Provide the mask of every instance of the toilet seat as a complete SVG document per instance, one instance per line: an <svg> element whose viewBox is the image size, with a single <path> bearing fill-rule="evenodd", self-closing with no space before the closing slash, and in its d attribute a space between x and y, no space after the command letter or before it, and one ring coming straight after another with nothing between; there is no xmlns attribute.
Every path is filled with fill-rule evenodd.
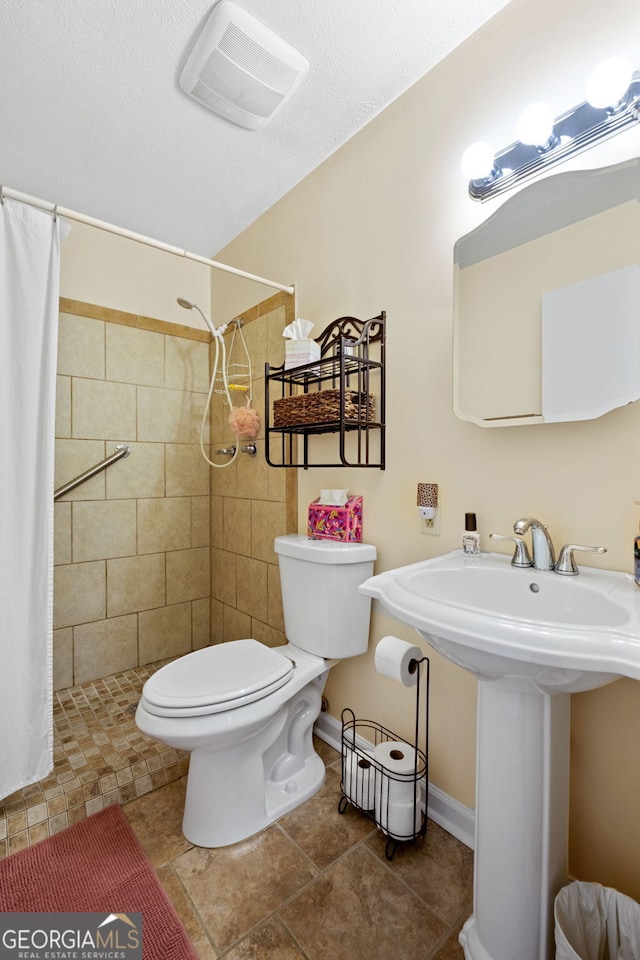
<svg viewBox="0 0 640 960"><path fill-rule="evenodd" d="M147 711L158 716L175 717L191 717L222 712L262 699L285 684L291 679L295 665L291 659L253 639L243 639L207 647L179 658L164 666L148 679L143 687L142 702Z"/></svg>

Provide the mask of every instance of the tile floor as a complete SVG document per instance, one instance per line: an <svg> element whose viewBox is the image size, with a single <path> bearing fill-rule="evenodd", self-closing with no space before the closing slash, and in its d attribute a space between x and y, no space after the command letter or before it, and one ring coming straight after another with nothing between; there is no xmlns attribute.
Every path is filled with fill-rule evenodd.
<svg viewBox="0 0 640 960"><path fill-rule="evenodd" d="M385 840L368 818L352 808L339 815L340 754L319 739L315 743L327 766L326 784L314 797L253 838L228 848L211 850L191 846L182 835L181 824L188 757L147 738L136 728L133 713L144 681L160 663L60 691L55 696L54 772L45 780L12 795L0 803L0 857L7 856L72 824L111 803L120 803L203 960L462 960L463 954L456 937L472 906L473 852L430 821L426 837L400 848L391 863L384 859Z"/></svg>
<svg viewBox="0 0 640 960"><path fill-rule="evenodd" d="M351 807L341 816L337 809L340 796L340 755L319 740L316 745L327 765L327 782L318 794L253 838L228 848L212 850L192 846L181 833L185 777L125 804L123 809L203 960L458 960L464 957L456 936L472 909L473 852L431 821L425 838L400 848L391 863L384 858L385 840L369 819Z"/></svg>
<svg viewBox="0 0 640 960"><path fill-rule="evenodd" d="M144 682L164 661L155 663L58 691L54 693L54 770L47 778L0 800L0 858L24 848L55 833L112 803L124 803L183 776L188 768L188 755L146 737L136 727L134 713Z"/></svg>

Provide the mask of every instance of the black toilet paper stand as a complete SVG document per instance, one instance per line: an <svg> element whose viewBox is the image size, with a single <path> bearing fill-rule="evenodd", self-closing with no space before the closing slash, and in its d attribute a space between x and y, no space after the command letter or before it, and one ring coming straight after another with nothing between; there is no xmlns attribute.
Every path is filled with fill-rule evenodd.
<svg viewBox="0 0 640 960"><path fill-rule="evenodd" d="M430 662L428 657L410 660L408 672L417 674L414 742L411 743L375 721L356 718L353 710L347 707L341 712L341 795L338 806L339 813L344 814L350 805L371 818L386 837L385 858L392 860L400 843L413 842L420 836L425 836L427 828L428 780L429 691ZM424 734L424 750L419 746L421 714ZM408 758L409 764L401 763ZM424 811L421 805L424 796Z"/></svg>

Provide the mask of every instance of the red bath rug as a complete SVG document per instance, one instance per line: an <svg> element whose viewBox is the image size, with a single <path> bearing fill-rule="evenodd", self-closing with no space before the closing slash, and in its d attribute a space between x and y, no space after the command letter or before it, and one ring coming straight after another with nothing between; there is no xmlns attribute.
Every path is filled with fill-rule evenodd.
<svg viewBox="0 0 640 960"><path fill-rule="evenodd" d="M120 806L113 805L45 840L0 861L0 911L4 913L59 912L87 912L118 916L142 913L142 943L144 960L198 960L198 955L189 940L180 920L157 878Z"/></svg>

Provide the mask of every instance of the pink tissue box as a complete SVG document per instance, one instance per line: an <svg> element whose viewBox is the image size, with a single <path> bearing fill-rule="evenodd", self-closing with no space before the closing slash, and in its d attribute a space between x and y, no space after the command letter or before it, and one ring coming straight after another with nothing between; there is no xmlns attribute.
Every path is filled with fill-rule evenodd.
<svg viewBox="0 0 640 960"><path fill-rule="evenodd" d="M344 506L319 504L317 498L309 505L307 535L312 538L328 539L349 542L362 542L362 534L363 496L354 496L349 498Z"/></svg>

